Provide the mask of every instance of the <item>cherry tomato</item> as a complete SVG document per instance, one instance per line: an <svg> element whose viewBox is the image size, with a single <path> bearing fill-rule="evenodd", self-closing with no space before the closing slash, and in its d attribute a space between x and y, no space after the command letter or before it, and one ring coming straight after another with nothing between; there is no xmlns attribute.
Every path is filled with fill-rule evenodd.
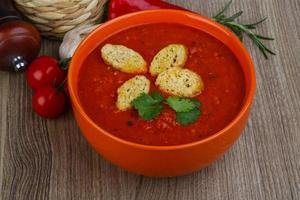
<svg viewBox="0 0 300 200"><path fill-rule="evenodd" d="M65 77L65 72L59 67L59 63L55 58L48 56L42 56L37 58L32 62L28 68L27 73L27 80L28 84L31 88L35 90L41 87L48 85L58 86L62 83Z"/></svg>
<svg viewBox="0 0 300 200"><path fill-rule="evenodd" d="M66 99L64 93L58 90L52 86L48 85L38 89L35 93L32 99L32 106L35 112L41 116L47 118L57 118L64 111L66 104Z"/></svg>

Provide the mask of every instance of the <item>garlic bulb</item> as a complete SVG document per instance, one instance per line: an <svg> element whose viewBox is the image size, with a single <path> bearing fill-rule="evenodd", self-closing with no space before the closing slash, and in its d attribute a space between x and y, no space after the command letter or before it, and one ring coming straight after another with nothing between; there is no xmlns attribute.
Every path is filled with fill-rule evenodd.
<svg viewBox="0 0 300 200"><path fill-rule="evenodd" d="M97 25L91 24L84 24L86 25L81 25L65 34L65 35L59 49L59 54L61 59L68 58L72 57L75 51L80 43L87 35L98 27L99 27L100 24L95 24Z"/></svg>

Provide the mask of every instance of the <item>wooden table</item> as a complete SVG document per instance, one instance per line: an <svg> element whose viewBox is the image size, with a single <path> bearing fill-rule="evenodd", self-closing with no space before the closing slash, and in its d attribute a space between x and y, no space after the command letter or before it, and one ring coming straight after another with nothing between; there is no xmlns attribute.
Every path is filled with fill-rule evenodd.
<svg viewBox="0 0 300 200"><path fill-rule="evenodd" d="M265 16L269 17L268 21L259 28L259 32L274 36L277 40L268 45L279 54L267 61L263 58L256 47L246 40L246 45L251 53L255 62L257 77L257 92L251 116L245 131L233 148L214 164L198 172L182 177L159 179L139 176L126 172L106 161L92 150L81 134L73 118L71 111L56 120L44 120L33 113L31 106L32 91L26 86L24 74L16 74L0 73L0 199L57 199L106 199L127 199L179 200L220 199L260 199L277 200L300 199L300 58L300 25L299 21L300 5L300 0L244 0L235 2L229 13L243 9L245 13L241 21L248 22L255 21ZM206 15L210 16L222 7L227 0L174 0L177 4ZM44 40L41 53L57 56L59 42Z"/></svg>

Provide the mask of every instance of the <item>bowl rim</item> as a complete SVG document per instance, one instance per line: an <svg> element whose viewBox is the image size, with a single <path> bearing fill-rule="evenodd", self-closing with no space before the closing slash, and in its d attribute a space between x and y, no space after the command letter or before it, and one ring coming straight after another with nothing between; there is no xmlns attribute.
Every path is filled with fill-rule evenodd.
<svg viewBox="0 0 300 200"><path fill-rule="evenodd" d="M219 131L201 140L184 144L167 146L149 145L141 144L129 141L115 136L102 128L95 123L86 113L82 107L79 100L75 95L74 86L70 83L73 83L72 78L73 80L73 66L77 64L74 64L72 59L69 67L68 80L68 87L72 104L77 110L84 119L102 134L120 143L136 148L147 150L152 150L163 151L183 149L193 147L202 144L206 143L219 137L224 134L236 124L240 121L247 112L251 106L254 96L256 88L256 80L255 75L254 64L250 55L247 49L235 35L226 27L214 21L209 18L190 11L177 10L165 9L161 9L157 10L152 10L140 11L132 13L126 14L117 18L111 20L103 24L90 33L80 44L74 53L73 58L78 56L78 53L80 50L91 37L100 30L106 27L137 15L141 17L145 14L157 14L164 13L183 15L189 16L193 18L220 29L226 34L233 38L233 42L237 43L238 46L242 52L245 56L246 62L250 67L250 71L249 76L250 84L248 93L245 94L245 99L242 106L240 110L233 120L222 129ZM167 18L165 23L169 23L168 22ZM228 46L221 41L224 45Z"/></svg>

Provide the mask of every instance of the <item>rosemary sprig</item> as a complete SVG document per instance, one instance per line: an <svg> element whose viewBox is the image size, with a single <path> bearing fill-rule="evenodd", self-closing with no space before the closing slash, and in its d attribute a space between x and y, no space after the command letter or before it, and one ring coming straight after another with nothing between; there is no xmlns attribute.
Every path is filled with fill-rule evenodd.
<svg viewBox="0 0 300 200"><path fill-rule="evenodd" d="M253 31L257 26L258 25L264 22L268 18L265 18L257 22L250 24L241 24L235 21L243 14L243 10L229 17L224 14L228 9L232 3L232 0L230 0L220 12L212 18L215 21L227 27L231 30L238 36L241 41L243 41L244 35L245 34L250 38L263 54L266 59L268 59L268 54L275 55L277 55L267 47L262 41L263 40L274 40L274 38L263 36L258 34Z"/></svg>

